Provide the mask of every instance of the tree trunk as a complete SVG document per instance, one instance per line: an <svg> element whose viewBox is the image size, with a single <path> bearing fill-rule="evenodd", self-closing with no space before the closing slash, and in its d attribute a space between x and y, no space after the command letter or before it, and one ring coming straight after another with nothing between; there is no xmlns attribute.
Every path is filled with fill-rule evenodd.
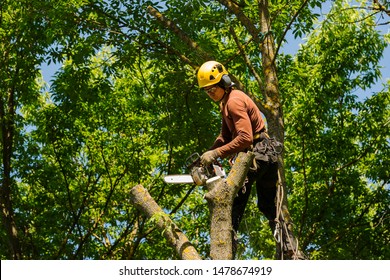
<svg viewBox="0 0 390 280"><path fill-rule="evenodd" d="M11 175L12 169L11 163L13 155L14 132L15 106L14 88L10 88L7 93L1 94L4 96L0 96L0 109L1 131L2 139L1 137L2 155L2 169L3 169L1 182L0 197L0 202L2 218L5 226L12 259L21 259L21 250L17 227L15 222L14 213L11 196L12 179Z"/></svg>
<svg viewBox="0 0 390 280"><path fill-rule="evenodd" d="M264 40L260 47L262 56L263 72L265 83L266 106L271 109L267 117L269 126L269 131L272 137L273 136L284 145L284 126L283 113L280 96L277 73L275 62L275 49L274 38L272 34L268 0L259 0L260 28L261 32L264 36ZM279 171L279 180L281 185L277 188L284 188L281 190L279 189L278 194L282 193L282 197L278 198L282 200L281 211L283 212L284 222L287 223L292 231L292 220L289 213L288 206L284 162L284 157L282 152L278 157ZM277 259L282 257L277 243Z"/></svg>
<svg viewBox="0 0 390 280"><path fill-rule="evenodd" d="M253 161L254 155L251 151L247 153L239 153L239 154L227 178L226 179L218 178L215 180L210 179L206 184L208 191L205 196L210 210L210 240L210 255L213 260L224 260L233 259L232 242L233 238L232 217L232 209L233 201L239 190L243 185L248 171Z"/></svg>
<svg viewBox="0 0 390 280"><path fill-rule="evenodd" d="M239 190L243 185L248 171L253 161L254 155L252 152L239 154L227 178L224 179L216 177L209 180L206 184L208 191L205 195L210 211L210 234L211 244L210 254L212 259L233 259L232 246L232 239L233 235L232 224L232 209L233 201ZM150 219L154 219L156 225L163 233L168 242L176 251L179 257L184 260L199 260L202 258L183 233L173 222L169 217L154 200L150 195L147 190L140 185L131 188L130 198L135 207L143 213Z"/></svg>
<svg viewBox="0 0 390 280"><path fill-rule="evenodd" d="M269 125L269 130L279 141L284 142L284 129L283 114L280 99L278 80L275 62L275 50L274 39L272 34L268 4L268 0L259 0L260 22L261 25L260 30L264 36L264 40L260 46L262 58L263 72L265 88L266 104L270 109L268 113Z"/></svg>
<svg viewBox="0 0 390 280"><path fill-rule="evenodd" d="M154 219L157 227L162 231L164 236L168 242L171 247L175 249L180 259L187 260L201 260L201 257L185 235L161 208L154 200L150 195L147 190L140 185L137 185L131 189L130 198L135 207L143 213L150 219Z"/></svg>

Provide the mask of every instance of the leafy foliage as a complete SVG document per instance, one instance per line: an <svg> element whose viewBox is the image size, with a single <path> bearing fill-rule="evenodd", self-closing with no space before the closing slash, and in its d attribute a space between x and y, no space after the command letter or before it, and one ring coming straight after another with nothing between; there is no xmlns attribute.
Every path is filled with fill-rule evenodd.
<svg viewBox="0 0 390 280"><path fill-rule="evenodd" d="M143 184L160 205L182 229L204 257L209 258L208 211L203 198L204 190L190 186L169 186L162 182L162 175L187 172L184 167L186 158L195 151L200 153L209 147L218 133L220 119L217 106L198 90L195 78L196 67L208 59L216 59L226 64L229 70L260 103L264 104L262 85L245 62L242 49L255 70L261 72L262 61L252 35L221 1L188 1L76 0L58 1L2 1L0 21L1 74L1 151L2 208L10 211L10 220L4 219L0 227L0 236L5 240L19 241L21 259L172 259L176 257L161 235L130 203L128 197L129 189L136 184ZM295 57L279 54L277 60L280 88L285 121L286 173L290 199L290 211L293 216L302 249L314 259L389 259L389 247L389 83L380 92L371 92L380 77L379 62L387 43L375 29L374 19L362 9L353 9L342 1L332 1L332 9L317 29L318 9L324 1L269 1L273 33L278 46L287 43L285 33L291 31L297 38L307 36L307 40ZM256 208L256 199L253 194L241 226L238 257L244 259L271 259L274 255L274 242L266 220ZM257 1L235 1L255 27L259 27ZM54 63L60 67L48 85L43 81L39 69L42 63ZM178 32L162 26L148 10L151 5L177 26ZM1 259L18 257L4 241L0 246ZM11 236L8 226L14 221L17 235Z"/></svg>
<svg viewBox="0 0 390 280"><path fill-rule="evenodd" d="M384 42L372 28L370 20L364 20L366 15L353 10L335 6L317 32L311 35L287 70L289 75L285 77L286 103L286 120L287 150L290 155L286 157L290 175L293 213L301 213L299 233L300 239L314 258L354 259L358 258L371 259L383 255L377 252L387 247L388 211L384 210L389 198L389 175L383 163L387 162L389 143L389 87L364 99L356 94L372 86L379 77L379 69L378 62L385 46ZM362 237L371 231L384 237L373 246L371 240L363 241ZM358 23L350 26L345 19L355 19ZM373 169L378 170L383 176L371 176ZM298 202L305 198L304 204Z"/></svg>

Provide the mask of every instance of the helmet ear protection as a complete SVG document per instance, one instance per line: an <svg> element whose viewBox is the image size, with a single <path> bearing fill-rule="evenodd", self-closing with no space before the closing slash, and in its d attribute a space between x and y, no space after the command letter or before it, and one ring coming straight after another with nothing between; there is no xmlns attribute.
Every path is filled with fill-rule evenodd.
<svg viewBox="0 0 390 280"><path fill-rule="evenodd" d="M221 77L221 81L218 83L225 89L226 89L232 86L233 84L233 83L230 77L228 76L230 75L225 74Z"/></svg>

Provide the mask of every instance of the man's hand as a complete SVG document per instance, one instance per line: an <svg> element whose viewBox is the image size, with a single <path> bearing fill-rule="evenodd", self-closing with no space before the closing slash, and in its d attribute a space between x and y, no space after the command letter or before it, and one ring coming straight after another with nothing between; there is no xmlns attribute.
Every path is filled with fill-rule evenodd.
<svg viewBox="0 0 390 280"><path fill-rule="evenodd" d="M219 156L219 155L216 149L215 150L211 150L204 153L202 155L200 159L202 164L205 166L207 166L214 162Z"/></svg>

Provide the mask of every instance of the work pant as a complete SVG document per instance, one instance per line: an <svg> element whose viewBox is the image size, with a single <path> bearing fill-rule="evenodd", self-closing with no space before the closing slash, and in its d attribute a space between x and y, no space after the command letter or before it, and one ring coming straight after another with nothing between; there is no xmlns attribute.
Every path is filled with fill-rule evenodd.
<svg viewBox="0 0 390 280"><path fill-rule="evenodd" d="M276 219L276 207L275 203L276 193L276 189L278 178L278 164L259 160L257 160L257 172L248 171L248 179L243 187L239 191L237 197L234 199L232 213L232 221L233 229L237 232L245 210L251 191L252 186L256 181L256 188L258 201L257 205L260 210L271 223Z"/></svg>
<svg viewBox="0 0 390 280"><path fill-rule="evenodd" d="M262 212L269 221L270 228L273 234L278 234L279 241L277 241L276 254L276 259L282 259L286 258L291 259L302 259L306 258L299 252L295 238L291 229L290 230L291 222L287 209L284 209L285 215L284 219L278 218L280 229L284 232L275 231L276 227L276 202L278 175L278 164L261 160L257 160L257 172L248 171L248 179L238 193L237 197L234 199L232 213L232 223L234 231L237 232L245 210L251 191L252 186L255 182L258 201L257 205L259 210ZM237 249L237 241L235 236L233 236L233 258Z"/></svg>

